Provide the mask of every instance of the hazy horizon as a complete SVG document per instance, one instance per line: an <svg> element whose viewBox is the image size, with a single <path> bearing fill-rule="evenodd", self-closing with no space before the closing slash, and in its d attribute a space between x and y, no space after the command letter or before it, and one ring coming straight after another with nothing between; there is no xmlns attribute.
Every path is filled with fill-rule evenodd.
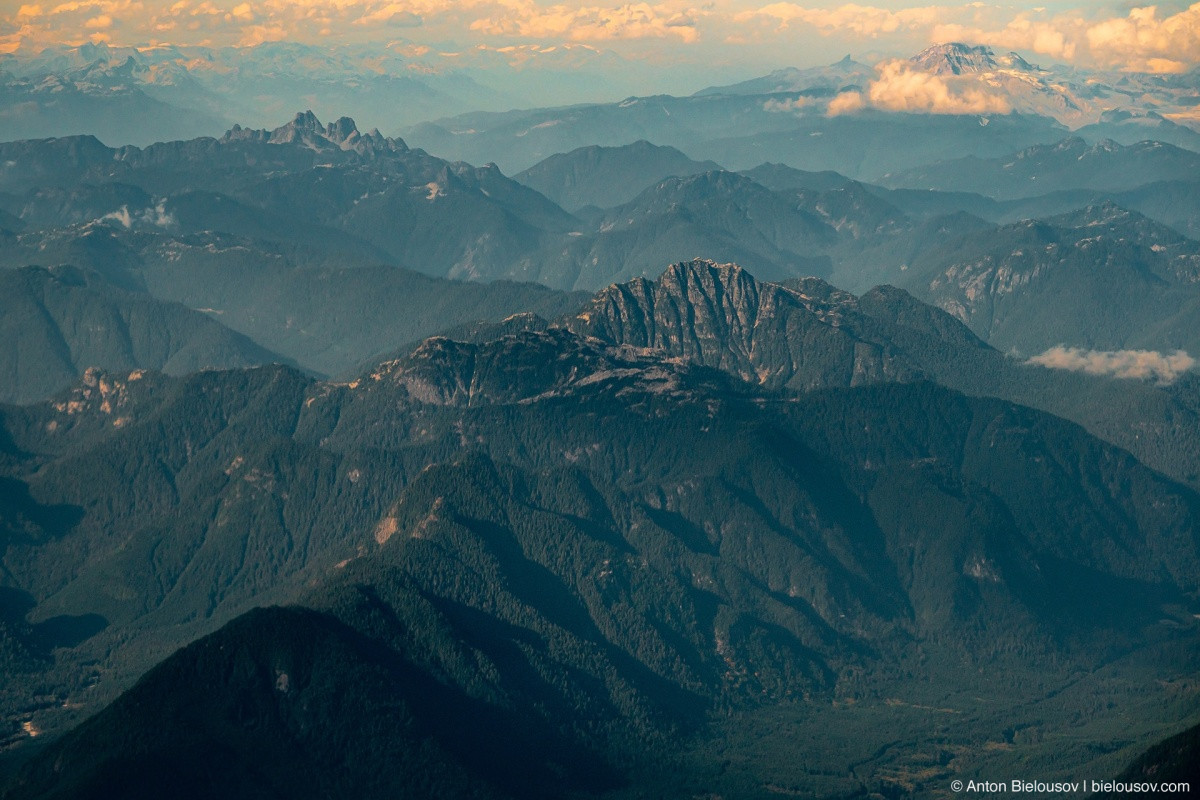
<svg viewBox="0 0 1200 800"><path fill-rule="evenodd" d="M267 42L292 42L320 46L369 45L406 60L415 72L427 64L443 70L473 54L487 53L516 67L537 62L567 46L582 46L675 73L695 69L698 84L715 71L752 73L780 67L807 67L831 63L848 54L868 64L910 55L932 44L951 41L989 45L1000 51L1013 50L1046 63L1060 63L1084 68L1163 73L1185 72L1200 64L1200 4L1165 3L1137 8L1118 3L976 3L926 5L878 0L869 4L825 4L739 0L693 2L689 0L612 4L534 2L530 0L306 0L296 3L279 0L72 0L60 3L26 3L0 15L0 53L28 57L48 48L104 43L116 47L248 47Z"/></svg>

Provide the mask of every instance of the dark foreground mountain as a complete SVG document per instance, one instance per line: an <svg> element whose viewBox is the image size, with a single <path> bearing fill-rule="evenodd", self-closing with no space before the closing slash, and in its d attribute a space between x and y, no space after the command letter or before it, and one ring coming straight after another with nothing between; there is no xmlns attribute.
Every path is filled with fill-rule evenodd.
<svg viewBox="0 0 1200 800"><path fill-rule="evenodd" d="M772 795L780 787L822 795L903 790L930 797L956 776L994 775L1022 764L1045 775L1112 774L1189 713L1175 682L1195 673L1195 593L1200 585L1200 497L1063 419L1001 400L971 397L905 375L830 373L818 353L876 318L990 352L947 315L901 298L868 300L758 284L733 269L694 263L644 288L655 312L638 318L602 297L573 324L594 324L595 337L538 325L473 344L437 338L344 384L316 382L284 367L170 377L114 375L48 403L4 409L0 454L17 503L5 511L4 568L19 588L14 625L75 624L77 640L27 664L4 696L16 744L23 729L55 734L128 690L113 705L15 770L9 797L139 795L170 774L194 777L202 797L233 791L296 796L457 793L496 796ZM800 333L793 379L743 381L756 347ZM654 340L611 333L609 308L641 321ZM135 678L187 641L217 631L164 661L135 686ZM788 325L751 324L749 309ZM772 387L827 386L801 395Z"/></svg>
<svg viewBox="0 0 1200 800"><path fill-rule="evenodd" d="M1200 757L1200 726L1194 726L1151 747L1111 782L1126 784L1153 784L1157 786L1165 783L1184 784L1178 791L1169 792L1158 789L1155 795L1180 799L1193 796L1196 784L1197 767ZM1131 792L1101 791L1091 795L1096 798L1113 798L1127 796Z"/></svg>
<svg viewBox="0 0 1200 800"><path fill-rule="evenodd" d="M484 703L442 683L416 664L328 615L306 610L273 608L254 611L178 653L146 675L129 693L55 746L58 761L50 770L31 770L23 776L13 796L45 796L151 798L170 785L173 796L182 798L349 797L550 797L555 770L571 769L573 782L593 791L610 787L616 779L596 758L515 714L502 717ZM364 618L370 618L373 591L364 587L357 598Z"/></svg>

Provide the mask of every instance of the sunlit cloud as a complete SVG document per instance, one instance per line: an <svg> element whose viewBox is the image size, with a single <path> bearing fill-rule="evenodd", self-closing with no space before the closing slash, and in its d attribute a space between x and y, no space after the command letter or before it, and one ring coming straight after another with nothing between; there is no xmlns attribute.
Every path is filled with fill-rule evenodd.
<svg viewBox="0 0 1200 800"><path fill-rule="evenodd" d="M866 101L863 94L857 91L848 91L840 93L828 104L827 113L831 116L859 111L866 106Z"/></svg>
<svg viewBox="0 0 1200 800"><path fill-rule="evenodd" d="M1151 380L1164 384L1173 382L1190 370L1196 368L1198 361L1183 350L1166 353L1142 350L1099 351L1057 346L1029 359L1029 363L1045 367L1130 379Z"/></svg>
<svg viewBox="0 0 1200 800"><path fill-rule="evenodd" d="M1185 62L1195 63L1200 57L1200 2L1185 10L1165 17L1159 17L1157 7L1133 8L1125 18L1115 18L1090 26L1087 30L1088 46L1095 57L1107 56L1113 62L1135 68L1144 68L1150 71L1181 71L1177 68Z"/></svg>
<svg viewBox="0 0 1200 800"><path fill-rule="evenodd" d="M1086 66L1157 72L1181 72L1200 64L1200 1L1186 8L1161 4L1134 8L1080 3L1068 11L1063 3L983 2L902 3L889 0L854 3L733 0L329 0L44 0L13 5L0 13L0 52L20 46L35 50L50 44L75 45L101 36L123 45L172 44L246 45L283 39L308 43L389 41L397 29L420 30L420 44L452 52L484 44L599 42L628 50L640 41L643 54L657 47L689 48L696 59L708 59L719 49L728 56L806 65L815 53L871 51L885 55L904 56L935 42L956 41L1010 49ZM844 113L858 104L996 107L986 96L969 96L896 73L875 89L879 97L837 97L834 113Z"/></svg>
<svg viewBox="0 0 1200 800"><path fill-rule="evenodd" d="M866 41L907 36L926 44L954 41L987 44L1002 50L1019 50L1088 66L1151 72L1180 72L1200 63L1200 2L1172 14L1156 6L1136 7L1121 15L1101 16L1093 5L1056 13L1041 6L1030 8L975 2L962 5L932 5L893 9L851 3L831 8L814 8L807 4L777 2L734 15L737 23L770 22L778 32L810 30L827 37Z"/></svg>
<svg viewBox="0 0 1200 800"><path fill-rule="evenodd" d="M932 28L930 38L937 41L985 42L994 47L1004 50L1023 50L1065 61L1075 60L1079 40L1086 35L1086 21L1077 17L1063 17L1053 21L1035 19L1031 13L1019 13L1002 26L990 27L954 22L942 22Z"/></svg>
<svg viewBox="0 0 1200 800"><path fill-rule="evenodd" d="M684 42L696 42L699 36L696 26L697 10L665 4L636 3L613 7L572 7L565 5L541 7L531 1L512 5L501 14L477 19L470 26L472 30L486 34L538 39L557 39L583 42L625 39L674 37Z"/></svg>
<svg viewBox="0 0 1200 800"><path fill-rule="evenodd" d="M1044 12L1021 12L999 27L946 22L933 27L930 35L937 40L961 40L988 43L999 48L1024 50L1060 60L1092 66L1147 72L1180 72L1195 66L1200 59L1200 2L1173 14L1163 14L1157 6L1133 8L1126 15L1097 19L1077 10L1047 17Z"/></svg>
<svg viewBox="0 0 1200 800"><path fill-rule="evenodd" d="M412 11L409 5L398 3L388 3L387 5L369 12L354 20L354 24L364 26L383 25L402 26L406 27L420 25L422 21L422 17Z"/></svg>
<svg viewBox="0 0 1200 800"><path fill-rule="evenodd" d="M801 111L814 105L818 102L816 99L805 96L802 96L791 99L770 99L764 102L763 107L764 111L773 112L792 112Z"/></svg>
<svg viewBox="0 0 1200 800"><path fill-rule="evenodd" d="M879 78L870 83L865 93L843 92L830 103L827 113L834 115L856 111L866 106L891 111L942 114L977 114L1006 113L1011 110L1011 105L1004 97L987 91L971 79L940 76L915 69L906 60L892 60L878 65Z"/></svg>
<svg viewBox="0 0 1200 800"><path fill-rule="evenodd" d="M917 31L932 26L940 18L944 18L946 8L932 6L893 10L855 4L849 4L834 8L815 8L790 2L777 2L754 10L740 13L735 17L739 21L748 21L757 18L776 20L783 29L798 24L812 27L825 34L848 34L863 38L873 38L902 31Z"/></svg>

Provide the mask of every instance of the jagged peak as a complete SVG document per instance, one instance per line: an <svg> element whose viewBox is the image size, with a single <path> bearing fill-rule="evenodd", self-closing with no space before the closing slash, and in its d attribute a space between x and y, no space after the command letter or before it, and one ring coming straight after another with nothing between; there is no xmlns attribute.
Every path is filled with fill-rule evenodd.
<svg viewBox="0 0 1200 800"><path fill-rule="evenodd" d="M714 278L723 283L730 284L734 282L757 282L746 270L736 263L719 263L709 259L698 258L688 261L678 262L669 266L658 281L672 280L685 282L689 279L706 278Z"/></svg>
<svg viewBox="0 0 1200 800"><path fill-rule="evenodd" d="M839 289L820 278L814 277L798 278L782 283L761 282L747 270L736 263L721 263L705 258L673 263L655 280L639 276L620 284L614 284L600 291L593 299L592 304L601 304L608 301L614 294L628 294L649 298L674 297L682 299L699 300L703 295L717 300L721 303L758 302L763 295L782 292L806 302L813 301L841 305L855 302L854 295ZM693 296L693 291L701 293Z"/></svg>
<svg viewBox="0 0 1200 800"><path fill-rule="evenodd" d="M760 282L738 264L695 259L670 265L656 281L637 279L602 290L577 316L563 323L572 331L612 345L627 345L659 351L667 356L727 371L754 385L806 387L902 378L917 372L873 331L876 325L860 309L858 299L818 278L801 278L784 283ZM846 346L849 342L863 342L863 348Z"/></svg>
<svg viewBox="0 0 1200 800"><path fill-rule="evenodd" d="M357 138L360 134L353 119L347 116L343 116L326 127L326 137L336 142L341 142L345 141L353 136Z"/></svg>
<svg viewBox="0 0 1200 800"><path fill-rule="evenodd" d="M292 121L273 130L269 139L269 143L288 143L299 140L306 135L318 135L324 138L324 131L319 120L311 110L297 113Z"/></svg>
<svg viewBox="0 0 1200 800"><path fill-rule="evenodd" d="M318 150L337 149L365 154L382 151L403 152L409 150L403 139L384 137L376 128L364 136L358 129L354 120L346 115L327 125L323 124L311 110L298 112L290 122L273 130L244 128L236 124L221 138L222 143L237 141L257 141L269 144L288 144L299 143Z"/></svg>

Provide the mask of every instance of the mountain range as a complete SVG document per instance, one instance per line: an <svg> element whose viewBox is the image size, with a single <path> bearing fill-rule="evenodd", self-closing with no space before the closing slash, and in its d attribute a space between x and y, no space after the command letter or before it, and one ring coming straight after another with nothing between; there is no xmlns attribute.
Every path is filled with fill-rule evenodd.
<svg viewBox="0 0 1200 800"><path fill-rule="evenodd" d="M871 108L855 114L829 116L823 113L805 113L805 98L828 96L827 90L811 89L795 96L716 95L631 97L620 102L497 113L476 112L414 125L401 131L407 142L451 158L477 162L492 161L509 171L521 171L554 154L592 145L617 146L639 139L679 149L693 159L714 161L732 169L749 169L765 161L780 161L805 170L831 169L856 178L870 179L952 156L994 157L1035 144L1055 142L1067 135L1067 129L1050 118L1021 114L981 115L880 112ZM912 148L895 148L892 144L900 139L912 143ZM803 110L792 111L789 102Z"/></svg>
<svg viewBox="0 0 1200 800"><path fill-rule="evenodd" d="M195 308L277 356L323 375L335 375L443 329L529 310L552 318L578 307L587 296L509 282L491 288L425 279L516 280L579 291L656 273L680 253L745 264L771 281L818 275L860 293L879 283L895 284L954 313L988 342L1032 356L1057 345L1098 349L1196 350L1189 322L1196 308L1195 244L1176 220L1190 217L1189 202L1167 203L1159 189L1190 186L1191 153L1165 144L1087 146L1079 138L1025 150L992 162L949 162L890 182L894 188L860 183L833 171L808 172L783 164L763 164L739 175L647 143L582 150L550 159L512 180L495 168L448 162L376 132L362 134L348 117L326 124L304 112L275 130L232 129L223 137L113 150L88 137L1 144L0 206L7 214L5 267L74 265L126 290ZM971 193L990 168L1023 186L1032 175L1050 176L1064 190L1010 200ZM988 276L1015 271L1038 278L1017 292ZM1065 285L1080 306L1068 322L1058 298ZM936 168L947 177L935 190L915 188ZM1124 274L1095 269L1093 256L1102 252ZM537 186L581 209L573 215L536 190ZM93 366L131 367L128 357L115 355ZM1110 316L1094 316L1091 299L1103 296ZM596 205L631 194L631 199L605 210ZM1033 213L1040 222L1007 222ZM1120 207L1143 208L1155 220ZM998 192L1007 184L985 177Z"/></svg>
<svg viewBox="0 0 1200 800"><path fill-rule="evenodd" d="M1136 747L1184 717L1169 691L1130 706L1119 729L1079 704L1187 668L1200 554L1195 534L1200 497L1064 420L1007 402L961 395L899 368L916 357L839 348L833 336L856 336L852 298L813 286L761 285L735 268L695 262L674 267L638 299L638 283L599 295L572 323L467 344L438 337L345 383L318 383L284 367L167 377L152 373L94 375L52 402L4 409L6 471L22 499L5 540L4 565L26 594L12 597L20 621L74 632L73 645L45 653L30 634L7 634L31 653L9 706L34 731L58 730L127 688L125 696L21 767L5 796L100 795L118 786L139 797L169 774L196 776L195 792L355 792L446 791L505 797L656 790L676 794L699 782L754 797L776 785L870 792L905 781L923 794L948 779L1022 762L1115 773ZM805 760L714 774L709 747L750 735L758 748L783 746L800 720L825 720L829 741L804 745ZM934 769L920 760L930 708L955 708L939 744L948 754ZM775 343L797 374L760 377L745 345ZM962 326L929 309L926 335L987 352ZM872 722L899 697L905 723L882 730ZM134 678L173 648L211 631L135 683ZM220 687L236 686L227 703L192 702ZM1080 746L1064 756L1058 732L1071 729ZM409 767L380 773L370 767L386 756ZM481 757L478 741L509 742ZM456 738L469 719L478 738Z"/></svg>
<svg viewBox="0 0 1200 800"><path fill-rule="evenodd" d="M1200 175L1200 154L1158 141L1144 141L1126 147L1108 139L1091 145L1080 137L1071 137L1051 145L1037 145L1003 158L950 160L883 177L879 182L885 186L975 193L1002 200L1010 200L1046 194L1049 186L1055 193L1075 190L1118 191L1135 186L1167 181L1195 181Z"/></svg>
<svg viewBox="0 0 1200 800"><path fill-rule="evenodd" d="M960 95L989 97L989 111L1056 120L1092 140L1112 138L1127 144L1150 138L1197 150L1200 135L1184 122L1197 86L1196 72L1166 77L1154 74L1089 72L1076 68L1036 66L1015 53L998 54L988 47L954 43L937 44L910 58L868 66L847 58L826 67L781 69L756 79L704 89L689 98L628 97L619 108L646 103L652 114L621 113L600 105L580 118L579 109L542 112L528 124L563 125L550 149L533 150L499 139L491 153L481 153L477 134L515 119L503 110L548 103L610 102L651 85L682 85L670 65L658 65L651 74L638 62L580 43L549 47L474 48L444 54L399 38L385 45L304 45L293 42L266 42L250 47L114 47L103 42L32 50L22 47L0 58L0 118L10 138L36 138L91 133L110 145L147 145L156 141L218 134L235 119L261 126L297 107L310 106L323 116L352 115L386 131L438 119L437 125L411 130L404 137L444 154L478 163L494 161L517 171L544 157L583 146L625 144L637 136L614 142L603 131L620 125L658 144L678 146L697 158L712 158L730 167L747 168L745 149L799 147L800 141L761 140L760 135L786 129L797 113L808 121L805 135L823 130L816 119L837 95L853 94L888 112L911 109L913 101L898 94L906 73L944 85L948 99ZM594 141L566 138L575 121L598 125ZM857 171L825 152L826 166L866 178L880 174ZM719 119L734 114L739 123L720 134L701 118ZM502 115L445 120L450 114L475 111L495 112ZM732 149L703 140L748 136ZM681 118L665 126L652 120L655 110ZM958 106L922 108L918 97L916 110L952 114ZM978 145L965 138L958 145L979 156ZM538 148L549 132L538 128ZM692 154L685 143L706 150Z"/></svg>
<svg viewBox="0 0 1200 800"><path fill-rule="evenodd" d="M1090 73L1074 68L1036 66L1015 52L998 54L989 46L949 42L930 46L906 60L892 60L872 67L855 61L849 56L830 66L805 69L786 68L752 80L704 89L698 95L742 94L747 95L788 95L815 89L866 93L872 102L889 109L908 100L894 85L902 75L931 76L939 87L945 87L946 100L965 95L984 96L999 102L1000 107L1020 113L1051 117L1068 127L1101 136L1103 131L1127 144L1151 138L1195 149L1200 137L1192 128L1172 122L1164 113L1187 113L1198 76L1195 72L1166 79L1159 75L1128 73Z"/></svg>
<svg viewBox="0 0 1200 800"><path fill-rule="evenodd" d="M401 39L382 45L316 45L293 42L268 42L246 47L153 46L119 47L102 42L31 50L23 47L0 57L0 95L9 101L0 106L0 120L11 138L38 138L91 133L109 145L147 145L158 141L220 135L235 119L263 126L299 107L311 106L324 115L349 114L388 130L455 111L508 108L556 98L565 103L582 95L602 99L643 83L636 64L586 45L568 45L557 48L526 48L506 53L482 48L444 56Z"/></svg>
<svg viewBox="0 0 1200 800"><path fill-rule="evenodd" d="M1200 151L1200 134L1186 124L1198 80L1194 73L1167 80L1153 75L1083 73L1036 67L1014 53L999 57L988 47L950 43L933 46L909 59L867 67L848 58L825 68L781 70L747 82L707 88L689 97L633 96L620 102L494 113L469 113L418 124L401 131L407 140L432 151L473 162L494 161L509 170L523 170L551 155L589 146L618 146L637 138L680 149L691 158L715 161L731 169L748 169L765 161L780 161L807 170L835 170L856 179L870 180L952 158L994 158L1029 146L1055 143L1072 130L1094 144L1109 139L1129 145L1150 139ZM905 95L913 85L936 84L946 102L935 105L926 94ZM978 96L990 99L983 105L954 98ZM890 146L897 141L907 142L903 149Z"/></svg>
<svg viewBox="0 0 1200 800"><path fill-rule="evenodd" d="M755 798L944 797L953 780L1185 777L1195 740L1200 568L1200 161L1179 109L1195 98L1196 76L1109 75L1050 66L965 43L936 46L910 59L788 70L683 96L611 97L633 73L587 45L529 54L481 49L456 60L396 41L382 55L368 46L126 49L93 45L0 55L3 80L35 132L107 97L120 112L63 136L0 143L0 423L0 798L214 797ZM542 75L547 105L589 81L592 103L511 111ZM943 87L949 107L899 106L891 92L913 82ZM388 130L359 128L346 109Z"/></svg>

